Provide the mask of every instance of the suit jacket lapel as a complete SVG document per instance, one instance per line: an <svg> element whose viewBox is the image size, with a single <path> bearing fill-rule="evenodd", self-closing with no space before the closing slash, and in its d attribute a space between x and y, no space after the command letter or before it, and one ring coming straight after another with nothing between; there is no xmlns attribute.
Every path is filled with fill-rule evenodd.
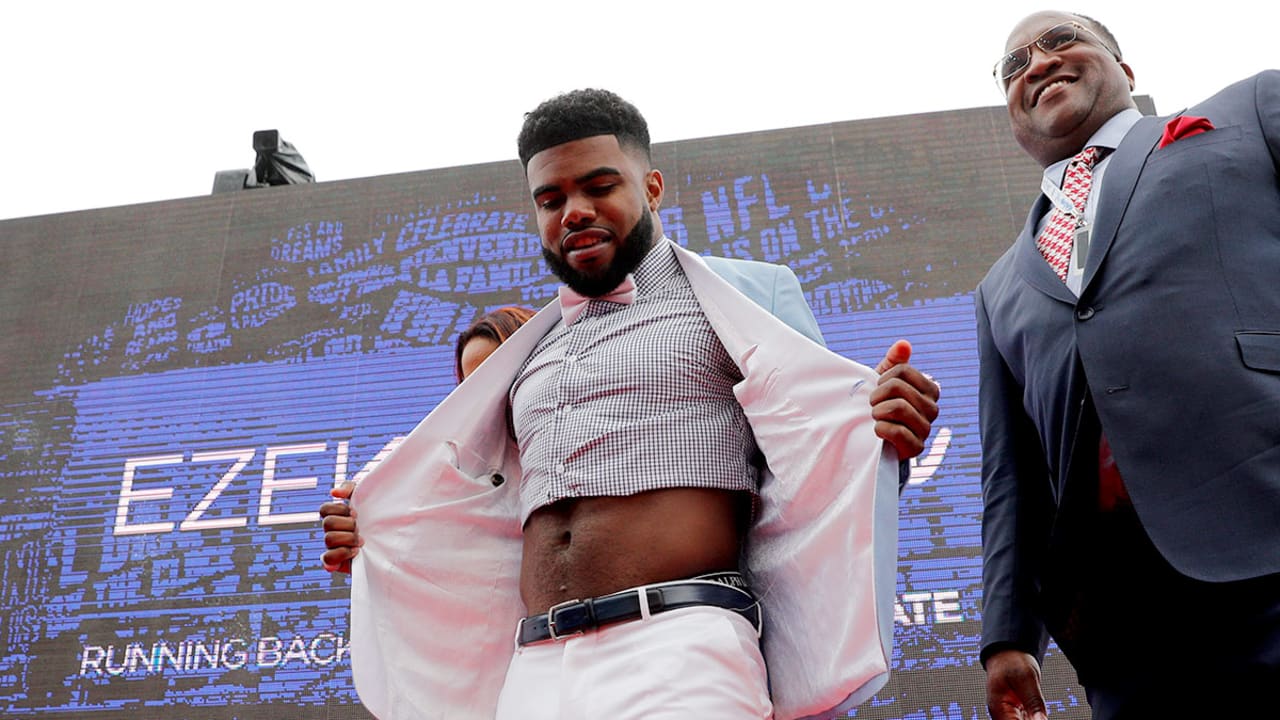
<svg viewBox="0 0 1280 720"><path fill-rule="evenodd" d="M1138 178L1161 133L1165 119L1145 116L1134 125L1116 150L1107 166L1104 179L1104 193L1099 197L1091 239L1092 247L1087 258L1082 284L1082 293L1089 285L1114 241L1118 228L1134 192Z"/></svg>
<svg viewBox="0 0 1280 720"><path fill-rule="evenodd" d="M1015 265L1026 282L1041 292L1063 302L1074 305L1077 299L1050 267L1036 245L1036 230L1039 219L1052 209L1048 199L1042 193L1033 205L1022 231L1015 244Z"/></svg>
<svg viewBox="0 0 1280 720"><path fill-rule="evenodd" d="M424 716L474 719L492 718L512 648L511 633L523 611L518 587L522 548L519 518L520 461L506 424L506 394L525 357L561 316L555 300L519 330L432 411L359 485L351 501L366 534L364 551L353 564L351 606L351 664L356 687L363 703L374 715L391 720Z"/></svg>
<svg viewBox="0 0 1280 720"><path fill-rule="evenodd" d="M767 462L762 474L760 513L750 533L745 552L753 586L761 596L766 628L763 641L776 717L830 717L864 701L885 683L892 646L896 560L898 467L896 454L875 435L869 397L877 378L874 371L825 349L758 306L695 255L676 246L676 254L706 316L723 345L745 376L734 390Z"/></svg>

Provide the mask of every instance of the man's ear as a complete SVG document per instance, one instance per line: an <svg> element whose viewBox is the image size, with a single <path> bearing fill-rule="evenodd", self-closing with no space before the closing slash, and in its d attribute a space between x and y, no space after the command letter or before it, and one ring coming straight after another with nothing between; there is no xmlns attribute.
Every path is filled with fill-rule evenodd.
<svg viewBox="0 0 1280 720"><path fill-rule="evenodd" d="M1126 62L1120 62L1120 65L1127 77L1129 82L1130 92L1134 91L1136 87L1136 82L1134 73L1131 67Z"/></svg>
<svg viewBox="0 0 1280 720"><path fill-rule="evenodd" d="M645 175L645 189L647 202L651 211L657 212L661 205L664 191L664 182L663 177L660 171L656 169L652 169Z"/></svg>

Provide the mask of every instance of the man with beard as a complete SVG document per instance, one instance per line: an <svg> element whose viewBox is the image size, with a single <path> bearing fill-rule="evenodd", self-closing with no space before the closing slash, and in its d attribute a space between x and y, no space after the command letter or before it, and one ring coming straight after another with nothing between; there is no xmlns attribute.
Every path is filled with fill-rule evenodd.
<svg viewBox="0 0 1280 720"><path fill-rule="evenodd" d="M353 661L358 691L368 707L384 717L429 712L498 718L765 718L809 715L862 700L885 680L891 636L894 548L899 466L881 458L879 436L904 460L921 452L937 412L938 387L909 364L909 345L894 344L877 373L827 352L794 273L780 266L693 256L664 237L658 212L664 191L662 174L651 167L647 126L637 109L611 93L586 89L553 98L527 115L518 143L548 263L565 284L558 299L506 342L371 475L354 496L361 529L343 504L325 504L326 566L339 567L364 543L353 581ZM514 514L492 549L475 529ZM417 543L393 537L427 520L437 529ZM363 607L393 594L405 597L404 612ZM448 447L445 471L419 460L441 445ZM408 638L428 607L433 619L420 639ZM422 644L444 659L423 670ZM489 558L519 555L518 569ZM405 582L406 574L434 575L424 583ZM771 663L766 674L761 631ZM394 679L410 666L413 680Z"/></svg>
<svg viewBox="0 0 1280 720"><path fill-rule="evenodd" d="M1045 169L1039 197L1021 234L977 288L984 513L983 658L990 714L998 720L1044 715L1038 664L1051 634L1075 668L1096 718L1252 717L1275 714L1275 683L1280 674L1280 238L1280 73L1271 70L1239 82L1176 117L1142 117L1131 96L1135 78L1113 35L1097 21L1077 14L1039 11L1016 25L995 68L1017 142Z"/></svg>

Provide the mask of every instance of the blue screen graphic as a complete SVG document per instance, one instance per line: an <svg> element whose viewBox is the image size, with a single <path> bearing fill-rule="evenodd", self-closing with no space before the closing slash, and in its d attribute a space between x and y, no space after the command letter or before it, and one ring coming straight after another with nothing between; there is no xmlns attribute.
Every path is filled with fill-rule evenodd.
<svg viewBox="0 0 1280 720"><path fill-rule="evenodd" d="M348 646L348 580L323 571L317 508L336 484L359 478L453 388L453 338L482 311L511 303L540 308L559 286L544 266L518 164L500 163L359 181L280 189L1 223L6 238L1 346L17 370L0 385L0 553L0 638L0 715L105 718L368 718L352 686ZM980 494L972 288L1015 231L1024 202L1008 197L1011 160L991 172L967 157L1015 152L991 110L979 110L656 145L653 160L668 178L662 222L671 239L699 253L783 263L795 270L832 351L873 366L898 337L913 340L914 362L942 386L941 416L901 498L894 674L888 687L852 716L884 718L985 718L978 650L980 627ZM1081 713L1082 698L1053 654L1045 670L1051 712ZM966 136L942 137L942 126L968 128Z"/></svg>

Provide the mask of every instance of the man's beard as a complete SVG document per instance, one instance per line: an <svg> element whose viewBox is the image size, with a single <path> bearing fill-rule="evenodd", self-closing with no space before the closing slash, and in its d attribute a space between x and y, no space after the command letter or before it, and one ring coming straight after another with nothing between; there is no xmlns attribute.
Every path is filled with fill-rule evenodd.
<svg viewBox="0 0 1280 720"><path fill-rule="evenodd" d="M600 297L615 289L629 273L635 270L654 244L654 224L647 207L631 230L615 248L615 254L609 266L600 275L589 275L573 269L567 261L549 251L544 245L542 249L544 259L553 272L563 283L576 292L586 297Z"/></svg>

